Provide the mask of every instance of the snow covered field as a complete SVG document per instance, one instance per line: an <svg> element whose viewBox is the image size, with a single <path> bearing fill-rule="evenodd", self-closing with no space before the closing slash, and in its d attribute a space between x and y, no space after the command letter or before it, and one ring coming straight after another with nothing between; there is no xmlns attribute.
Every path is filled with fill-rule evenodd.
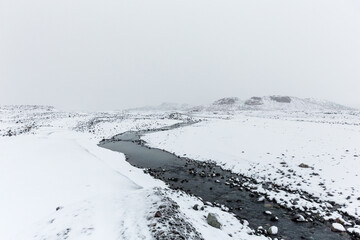
<svg viewBox="0 0 360 240"><path fill-rule="evenodd" d="M223 115L218 119L213 113L206 116L208 120L194 125L169 131L152 133L142 137L151 146L173 152L178 155L201 161L214 161L235 172L257 179L259 183L251 187L262 193L266 193L269 199L275 199L282 205L317 212L327 218L339 218L345 212L359 219L360 213L360 114L354 111L329 113L330 112L288 112L266 111L245 111L230 115L225 119ZM286 191L264 189L263 182L288 190ZM302 192L310 193L319 201L314 201L305 197ZM333 207L335 203L342 206L337 212Z"/></svg>
<svg viewBox="0 0 360 240"><path fill-rule="evenodd" d="M118 112L96 113L68 113L58 111L50 107L28 106L5 106L0 109L0 239L37 239L41 240L64 239L152 239L157 234L169 235L172 227L161 223L154 215L163 209L170 209L171 215L167 216L183 223L183 226L194 226L193 230L183 229L188 239L230 239L230 235L237 239L264 239L264 237L249 235L251 230L240 222L232 215L217 208L206 206L204 211L194 211L192 208L195 203L201 204L200 200L179 192L170 191L163 182L154 179L126 162L124 155L98 147L99 140L124 131L153 128L174 124L180 120L171 119L165 114L132 114ZM222 225L221 230L207 225L205 217L209 213L219 214Z"/></svg>

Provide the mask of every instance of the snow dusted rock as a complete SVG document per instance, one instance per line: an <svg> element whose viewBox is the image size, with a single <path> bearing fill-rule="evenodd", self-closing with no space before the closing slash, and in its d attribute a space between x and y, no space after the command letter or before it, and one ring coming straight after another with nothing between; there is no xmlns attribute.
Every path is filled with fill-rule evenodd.
<svg viewBox="0 0 360 240"><path fill-rule="evenodd" d="M356 237L360 238L360 227L359 225L357 229L357 227L349 228L347 229L348 233L349 233L355 236Z"/></svg>
<svg viewBox="0 0 360 240"><path fill-rule="evenodd" d="M261 226L259 226L256 231L257 234L266 234L266 230Z"/></svg>
<svg viewBox="0 0 360 240"><path fill-rule="evenodd" d="M264 214L268 215L272 215L272 212L268 210L263 212L265 213Z"/></svg>
<svg viewBox="0 0 360 240"><path fill-rule="evenodd" d="M217 218L216 214L210 213L209 213L207 217L207 223L211 226L215 228L216 228L220 229L221 227L221 225Z"/></svg>
<svg viewBox="0 0 360 240"><path fill-rule="evenodd" d="M334 220L338 223L339 223L344 226L352 226L352 224L351 223L346 221L341 217L338 217Z"/></svg>
<svg viewBox="0 0 360 240"><path fill-rule="evenodd" d="M343 225L342 225L339 223L333 223L331 227L331 230L335 232L345 232L346 230Z"/></svg>
<svg viewBox="0 0 360 240"><path fill-rule="evenodd" d="M260 196L262 197L259 197L257 201L260 202L264 202L265 201L265 197L264 196Z"/></svg>
<svg viewBox="0 0 360 240"><path fill-rule="evenodd" d="M271 226L268 230L268 234L273 235L277 235L278 233L278 227L274 226Z"/></svg>
<svg viewBox="0 0 360 240"><path fill-rule="evenodd" d="M300 214L296 214L293 218L292 220L296 222L305 222L306 220L304 216Z"/></svg>

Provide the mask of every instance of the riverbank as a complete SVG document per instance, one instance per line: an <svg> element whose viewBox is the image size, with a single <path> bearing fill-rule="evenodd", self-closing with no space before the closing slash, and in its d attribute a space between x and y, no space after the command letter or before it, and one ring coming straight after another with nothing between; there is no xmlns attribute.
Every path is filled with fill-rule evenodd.
<svg viewBox="0 0 360 240"><path fill-rule="evenodd" d="M165 132L158 132L145 135L142 139L148 142L149 146L166 150L180 156L202 161L213 161L223 167L241 175L256 180L246 185L257 193L265 195L267 199L289 209L295 209L312 214L316 214L330 221L339 221L352 231L359 231L360 192L357 185L360 180L359 149L357 144L360 140L359 116L355 114L320 113L307 113L259 112L246 112L235 114L226 118L211 118L198 124ZM350 222L343 221L350 214Z"/></svg>

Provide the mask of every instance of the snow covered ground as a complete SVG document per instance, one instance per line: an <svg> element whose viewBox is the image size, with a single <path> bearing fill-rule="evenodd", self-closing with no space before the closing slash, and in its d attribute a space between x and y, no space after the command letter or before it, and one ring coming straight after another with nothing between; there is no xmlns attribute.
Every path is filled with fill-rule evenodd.
<svg viewBox="0 0 360 240"><path fill-rule="evenodd" d="M213 161L234 172L257 179L259 183L251 187L256 191L266 194L269 199L275 199L282 205L308 211L316 212L326 218L341 218L345 212L359 219L360 213L360 113L355 111L334 112L324 111L315 112L311 111L242 111L225 116L220 113L201 113L208 120L197 124L169 131L147 134L143 138L151 146L173 152L178 155L201 161ZM271 188L264 189L264 181L272 186L277 186L276 190ZM310 193L316 200L307 198L304 192ZM334 208L336 204L341 205L340 209Z"/></svg>
<svg viewBox="0 0 360 240"><path fill-rule="evenodd" d="M191 208L195 203L201 204L200 200L182 193L169 190L163 182L154 179L126 162L124 155L98 147L99 140L124 131L153 128L174 124L180 121L165 114L134 114L119 112L91 113L69 113L59 111L51 107L29 106L1 106L0 114L0 239L33 239L50 240L55 239L151 239L157 236L170 234L171 226L162 223L155 216L158 210L169 214L169 218L182 223L180 230L190 239L231 239L230 235L237 239L266 239L262 237L250 235L251 231L246 225L242 225L233 215L222 211L218 208L206 206L203 211L195 211ZM222 229L213 228L206 223L205 216L209 213L217 213L222 224ZM193 230L188 226L194 226Z"/></svg>

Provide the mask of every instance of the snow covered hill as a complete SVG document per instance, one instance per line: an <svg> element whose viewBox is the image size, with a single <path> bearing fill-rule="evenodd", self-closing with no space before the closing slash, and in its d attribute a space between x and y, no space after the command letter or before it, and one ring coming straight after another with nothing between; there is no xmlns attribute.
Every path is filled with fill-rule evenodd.
<svg viewBox="0 0 360 240"><path fill-rule="evenodd" d="M352 110L351 108L325 100L321 100L306 98L305 99L301 98L285 96L266 96L262 97L252 97L244 101L234 97L232 98L226 98L220 99L216 101L212 104L204 108L209 111L223 111L246 110L262 110L269 111L273 110L296 111L337 111Z"/></svg>

